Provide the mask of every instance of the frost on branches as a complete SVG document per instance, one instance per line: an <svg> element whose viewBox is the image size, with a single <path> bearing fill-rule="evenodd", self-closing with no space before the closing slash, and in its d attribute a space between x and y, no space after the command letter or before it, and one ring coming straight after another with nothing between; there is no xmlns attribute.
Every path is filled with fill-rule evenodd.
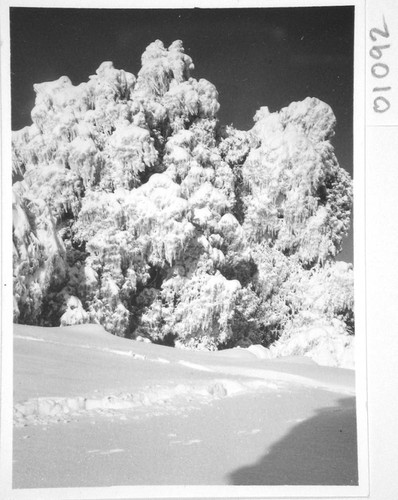
<svg viewBox="0 0 398 500"><path fill-rule="evenodd" d="M31 114L33 124L13 134L13 214L15 322L52 326L92 322L100 323L113 334L133 338L142 334L156 341L178 346L211 349L260 343L266 346L303 334L304 329L321 324L347 338L353 331L353 267L334 262L349 227L353 185L347 173L339 166L330 140L334 133L335 118L329 105L311 97L272 114L265 106L254 115L255 126L247 132L221 126L217 120L218 93L210 81L192 78L193 63L178 40L167 49L159 39L145 50L138 76L115 68L112 62L104 62L87 82L74 87L68 77L35 85L36 102Z"/></svg>

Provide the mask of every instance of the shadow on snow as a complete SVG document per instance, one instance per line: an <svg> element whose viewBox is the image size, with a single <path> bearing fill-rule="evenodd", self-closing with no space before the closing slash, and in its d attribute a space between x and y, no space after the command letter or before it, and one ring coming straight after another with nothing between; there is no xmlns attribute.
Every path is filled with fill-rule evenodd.
<svg viewBox="0 0 398 500"><path fill-rule="evenodd" d="M355 397L350 397L338 400L338 406L330 408L324 408L317 411L316 415L298 424L282 439L273 445L257 463L237 469L228 476L229 483L236 485L358 485L357 439Z"/></svg>

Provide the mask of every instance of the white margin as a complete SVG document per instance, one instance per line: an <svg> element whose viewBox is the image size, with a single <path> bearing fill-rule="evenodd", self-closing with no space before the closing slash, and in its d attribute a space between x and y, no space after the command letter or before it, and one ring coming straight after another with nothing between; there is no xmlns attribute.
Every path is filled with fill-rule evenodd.
<svg viewBox="0 0 398 500"><path fill-rule="evenodd" d="M1 213L1 337L1 415L0 438L0 496L3 489L7 491L11 488L12 472L12 434L13 430L12 421L13 395L13 369L12 300L13 279L12 272L12 215L11 211L12 203L11 176L11 100L10 71L10 42L8 10L2 8L0 20L1 51L0 55L1 69Z"/></svg>

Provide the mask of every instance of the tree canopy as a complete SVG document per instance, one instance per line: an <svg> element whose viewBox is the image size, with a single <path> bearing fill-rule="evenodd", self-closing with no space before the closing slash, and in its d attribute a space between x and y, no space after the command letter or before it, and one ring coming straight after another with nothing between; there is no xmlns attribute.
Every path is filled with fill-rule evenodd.
<svg viewBox="0 0 398 500"><path fill-rule="evenodd" d="M263 106L255 115L253 128L247 132L221 125L216 117L219 107L217 90L208 80L192 78L193 63L178 40L166 48L159 39L146 48L138 76L114 68L113 62L104 62L88 81L74 87L68 77L35 85L36 101L31 114L33 124L13 133L14 297L14 318L16 322L54 326L97 321L113 334L130 338L144 335L157 342L187 347L213 349L261 342L265 347L307 325L324 324L346 335L353 333L353 266L335 260L349 227L352 202L352 182L347 172L339 166L331 141L336 121L330 106L316 98L308 98L273 113Z"/></svg>

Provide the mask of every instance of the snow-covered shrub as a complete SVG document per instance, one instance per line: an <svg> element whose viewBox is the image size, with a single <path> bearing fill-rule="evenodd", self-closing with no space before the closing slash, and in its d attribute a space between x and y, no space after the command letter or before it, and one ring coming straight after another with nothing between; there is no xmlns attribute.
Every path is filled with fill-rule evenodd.
<svg viewBox="0 0 398 500"><path fill-rule="evenodd" d="M354 333L354 307L353 284L353 272L352 265L344 262L329 262L323 266L301 272L296 278L295 283L295 293L292 302L294 304L295 314L293 318L293 323L295 328L303 326L310 326L320 320L331 322L335 319L343 322L346 333L350 334Z"/></svg>
<svg viewBox="0 0 398 500"><path fill-rule="evenodd" d="M146 48L137 77L114 66L112 62L104 62L88 80L74 87L68 77L35 85L36 101L32 113L32 125L13 133L14 258L15 321L37 324L71 324L88 321L100 323L113 334L130 337L140 336L185 347L213 349L234 345L269 344L317 324L330 325L337 321L346 334L353 331L352 268L333 261L348 230L353 189L348 174L338 165L331 142L336 121L330 106L312 97L271 114L266 106L256 112L254 128L246 132L219 125L217 114L219 107L217 90L208 80L192 78L193 63L178 40L166 48L159 39Z"/></svg>
<svg viewBox="0 0 398 500"><path fill-rule="evenodd" d="M83 308L81 301L75 296L70 296L67 302L66 309L65 313L61 316L60 321L60 326L67 326L87 323L89 320L89 316Z"/></svg>
<svg viewBox="0 0 398 500"><path fill-rule="evenodd" d="M270 348L271 357L292 356L305 356L309 357L319 364L329 366L338 366L351 369L355 367L354 346L354 337L346 333L346 329L344 324L335 318L332 322L319 321L314 323L310 326L297 328L287 329L278 340Z"/></svg>
<svg viewBox="0 0 398 500"><path fill-rule="evenodd" d="M65 279L65 266L64 259L65 249L61 239L55 229L55 221L50 207L42 200L31 199L25 191L25 187L18 182L14 187L13 194L13 257L14 279L14 320L30 324L36 324L43 313L43 302L51 286L56 286Z"/></svg>
<svg viewBox="0 0 398 500"><path fill-rule="evenodd" d="M193 347L206 346L210 349L214 349L219 345L225 343L232 333L231 326L235 312L237 294L241 287L240 283L236 280L228 280L217 271L211 274L199 265L198 270L191 278L176 276L165 281L161 291L142 318L141 329L156 338L156 334L177 341L180 346Z"/></svg>

